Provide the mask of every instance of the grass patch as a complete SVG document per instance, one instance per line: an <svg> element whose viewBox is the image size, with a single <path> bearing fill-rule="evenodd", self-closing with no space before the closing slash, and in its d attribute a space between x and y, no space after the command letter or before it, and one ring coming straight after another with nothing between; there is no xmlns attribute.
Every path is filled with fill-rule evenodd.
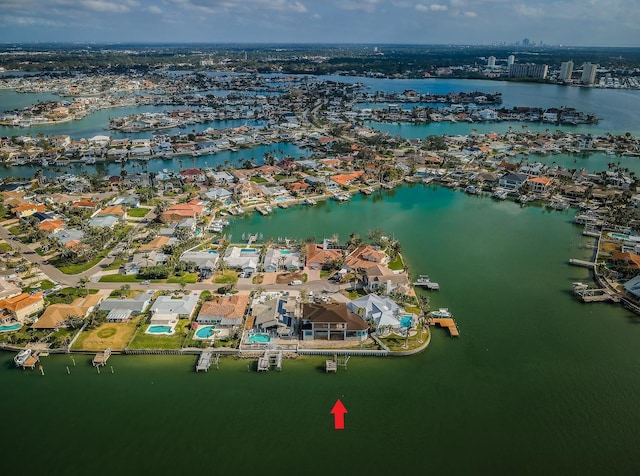
<svg viewBox="0 0 640 476"><path fill-rule="evenodd" d="M392 261L388 264L388 268L395 271L404 269L404 264L402 258L400 254L398 254L393 261Z"/></svg>
<svg viewBox="0 0 640 476"><path fill-rule="evenodd" d="M5 252L3 253L9 252L13 249L12 248L10 244L2 242L4 243L0 243L0 252Z"/></svg>
<svg viewBox="0 0 640 476"><path fill-rule="evenodd" d="M391 334L390 336L380 339L384 344L388 346L391 351L403 351L412 350L418 348L424 344L428 338L429 329L426 326L422 336L422 342L420 342L419 335L420 337L421 326L419 326L418 331L415 335L409 336L408 341L405 336L401 336L396 334ZM405 343L407 343L407 347L405 347Z"/></svg>
<svg viewBox="0 0 640 476"><path fill-rule="evenodd" d="M116 259L108 266L103 269L108 270L117 270L121 267L120 266L124 265L125 261L124 259Z"/></svg>
<svg viewBox="0 0 640 476"><path fill-rule="evenodd" d="M105 323L95 329L83 332L77 339L72 348L75 350L83 350L94 351L103 350L108 347L114 350L123 350L135 331L139 322L143 316L139 316L126 323Z"/></svg>
<svg viewBox="0 0 640 476"><path fill-rule="evenodd" d="M196 273L186 273L181 276L172 276L166 280L167 283L188 284L192 284L197 282L198 274Z"/></svg>
<svg viewBox="0 0 640 476"><path fill-rule="evenodd" d="M136 276L138 275L110 274L112 275L108 275L102 276L99 280L99 282L105 282L116 283L120 282L127 283L137 283L143 281Z"/></svg>
<svg viewBox="0 0 640 476"><path fill-rule="evenodd" d="M14 226L9 228L8 227L8 231L12 234L16 236L20 235L21 234L20 230L18 226Z"/></svg>
<svg viewBox="0 0 640 476"><path fill-rule="evenodd" d="M146 334L145 332L148 326L144 324L138 327L136 334L129 346L130 349L179 349L187 336L189 332L189 328L190 320L186 319L181 319L176 326L174 334L170 335L156 335Z"/></svg>
<svg viewBox="0 0 640 476"><path fill-rule="evenodd" d="M249 180L256 183L264 183L268 182L268 180L262 177L256 176L252 177Z"/></svg>
<svg viewBox="0 0 640 476"><path fill-rule="evenodd" d="M236 272L229 270L225 270L223 275L216 274L214 279L214 283L219 284L234 284L238 282L238 277Z"/></svg>
<svg viewBox="0 0 640 476"><path fill-rule="evenodd" d="M142 218L146 216L151 210L150 208L133 208L128 210L127 215L134 218Z"/></svg>

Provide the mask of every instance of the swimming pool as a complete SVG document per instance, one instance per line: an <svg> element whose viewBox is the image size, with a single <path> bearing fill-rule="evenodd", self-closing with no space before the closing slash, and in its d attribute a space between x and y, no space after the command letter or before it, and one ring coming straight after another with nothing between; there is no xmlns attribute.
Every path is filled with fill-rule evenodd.
<svg viewBox="0 0 640 476"><path fill-rule="evenodd" d="M242 253L256 253L257 250L253 248L243 248L239 251Z"/></svg>
<svg viewBox="0 0 640 476"><path fill-rule="evenodd" d="M147 330L146 333L151 334L157 334L155 335L162 334L169 335L174 333L174 330L172 326L164 325L150 325Z"/></svg>
<svg viewBox="0 0 640 476"><path fill-rule="evenodd" d="M411 316L405 316L401 318L400 322L400 326L406 328L411 327L413 320Z"/></svg>
<svg viewBox="0 0 640 476"><path fill-rule="evenodd" d="M276 197L275 201L277 202L281 202L289 200L288 199L288 197L280 196L278 197Z"/></svg>
<svg viewBox="0 0 640 476"><path fill-rule="evenodd" d="M8 332L17 330L21 328L23 326L19 323L14 323L16 324L4 325L0 326L0 332Z"/></svg>
<svg viewBox="0 0 640 476"><path fill-rule="evenodd" d="M287 255L291 254L291 251L289 250L280 250L280 254L283 255Z"/></svg>
<svg viewBox="0 0 640 476"><path fill-rule="evenodd" d="M254 334L249 337L248 342L251 344L255 343L260 344L265 344L270 342L270 336L267 334Z"/></svg>
<svg viewBox="0 0 640 476"><path fill-rule="evenodd" d="M216 254L217 256L218 252L215 250L208 250L208 253L211 254Z"/></svg>
<svg viewBox="0 0 640 476"><path fill-rule="evenodd" d="M608 234L610 237L625 241L640 241L640 237L636 235L631 235L613 232L609 232Z"/></svg>
<svg viewBox="0 0 640 476"><path fill-rule="evenodd" d="M216 331L215 330L215 326L213 325L207 325L203 326L199 326L195 333L195 337L199 339L208 339L215 335Z"/></svg>

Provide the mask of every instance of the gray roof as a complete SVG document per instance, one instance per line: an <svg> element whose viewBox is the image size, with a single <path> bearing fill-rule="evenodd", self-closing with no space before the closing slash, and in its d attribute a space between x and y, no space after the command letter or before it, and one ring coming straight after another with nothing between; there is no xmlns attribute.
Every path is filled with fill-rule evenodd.
<svg viewBox="0 0 640 476"><path fill-rule="evenodd" d="M126 299L114 298L107 299L101 302L98 306L98 310L106 310L110 311L115 310L129 310L133 312L140 313L149 305L153 295L153 291L149 291L144 293L136 295L135 297Z"/></svg>
<svg viewBox="0 0 640 476"><path fill-rule="evenodd" d="M194 295L186 295L178 299L175 299L171 296L160 296L151 307L151 311L156 314L174 314L191 316L194 311L198 301L198 296Z"/></svg>

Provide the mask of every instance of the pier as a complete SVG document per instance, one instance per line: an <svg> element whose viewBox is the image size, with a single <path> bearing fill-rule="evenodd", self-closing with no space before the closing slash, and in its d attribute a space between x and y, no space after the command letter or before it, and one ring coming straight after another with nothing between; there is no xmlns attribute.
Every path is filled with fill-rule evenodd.
<svg viewBox="0 0 640 476"><path fill-rule="evenodd" d="M440 327L447 328L449 332L451 337L459 337L459 332L456 324L453 318L428 318L426 322L430 325L439 325Z"/></svg>
<svg viewBox="0 0 640 476"><path fill-rule="evenodd" d="M611 293L608 289L600 288L589 288L585 283L573 283L573 292L580 298L582 302L588 303L593 302L605 302L609 301L614 302L619 302L620 300L619 296Z"/></svg>
<svg viewBox="0 0 640 476"><path fill-rule="evenodd" d="M326 373L331 372L337 373L338 366L342 366L346 371L348 361L349 361L351 355L344 355L338 356L338 354L334 354L334 359L327 359L325 365L325 369Z"/></svg>
<svg viewBox="0 0 640 476"><path fill-rule="evenodd" d="M196 372L203 370L207 372L211 365L215 365L217 370L219 367L219 363L220 353L214 354L214 350L208 349L201 352L200 356L196 365Z"/></svg>
<svg viewBox="0 0 640 476"><path fill-rule="evenodd" d="M34 369L36 365L39 361L40 353L39 351L35 351L26 359L22 365L22 368L25 369L29 368L30 369Z"/></svg>
<svg viewBox="0 0 640 476"><path fill-rule="evenodd" d="M440 287L439 283L438 283L431 281L429 277L425 275L420 275L418 279L414 282L413 283L414 286L419 286L424 287L430 290L438 290L441 288Z"/></svg>
<svg viewBox="0 0 640 476"><path fill-rule="evenodd" d="M573 259L573 258L569 260L569 264L576 266L585 267L590 269L594 269L595 267L595 263L593 262L588 261L579 259Z"/></svg>
<svg viewBox="0 0 640 476"><path fill-rule="evenodd" d="M270 351L266 350L263 356L260 357L258 361L257 368L258 372L264 372L269 371L273 365L278 371L282 370L282 351L270 353Z"/></svg>
<svg viewBox="0 0 640 476"><path fill-rule="evenodd" d="M96 367L105 366L111 354L111 350L112 349L108 348L103 351L97 353L92 362L93 366Z"/></svg>

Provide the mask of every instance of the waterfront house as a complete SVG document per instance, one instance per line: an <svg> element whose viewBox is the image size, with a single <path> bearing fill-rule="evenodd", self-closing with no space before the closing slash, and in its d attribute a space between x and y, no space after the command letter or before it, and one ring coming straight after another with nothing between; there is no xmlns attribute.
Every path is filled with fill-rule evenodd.
<svg viewBox="0 0 640 476"><path fill-rule="evenodd" d="M67 319L72 317L82 319L86 317L100 301L102 297L100 294L89 294L83 298L78 298L71 304L53 304L48 306L40 318L30 327L33 329L56 329L63 325Z"/></svg>
<svg viewBox="0 0 640 476"><path fill-rule="evenodd" d="M499 187L508 190L517 190L529 179L528 175L524 174L514 173L508 173L499 178Z"/></svg>
<svg viewBox="0 0 640 476"><path fill-rule="evenodd" d="M179 172L183 179L187 182L196 182L201 183L205 181L206 177L204 173L201 169L195 168L187 169Z"/></svg>
<svg viewBox="0 0 640 476"><path fill-rule="evenodd" d="M268 272L275 272L279 270L296 271L301 268L300 256L298 252L294 252L286 249L270 247L266 252L263 263L263 271Z"/></svg>
<svg viewBox="0 0 640 476"><path fill-rule="evenodd" d="M624 283L623 287L627 296L636 301L640 301L640 275L635 276L635 277Z"/></svg>
<svg viewBox="0 0 640 476"><path fill-rule="evenodd" d="M345 258L344 267L348 270L357 270L362 269L364 270L377 264L380 265L385 265L389 263L390 257L384 252L371 245L363 244L358 247L350 254Z"/></svg>
<svg viewBox="0 0 640 476"><path fill-rule="evenodd" d="M352 340L361 341L366 340L368 333L368 325L362 318L350 310L345 303L308 303L303 305L302 312L302 340Z"/></svg>
<svg viewBox="0 0 640 476"><path fill-rule="evenodd" d="M151 308L152 315L151 320L151 324L170 325L177 323L179 319L190 319L194 312L198 302L198 296L189 294L178 298L171 296L159 296L153 304Z"/></svg>
<svg viewBox="0 0 640 476"><path fill-rule="evenodd" d="M193 262L198 270L211 272L216 269L219 255L215 250L208 250L206 251L186 251L180 256L179 261L187 263L188 262Z"/></svg>
<svg viewBox="0 0 640 476"><path fill-rule="evenodd" d="M374 294L369 294L346 304L348 308L368 322L372 322L376 328L376 332L380 332L385 329L391 328L396 329L400 328L400 318L399 314L403 311L401 307L388 297Z"/></svg>
<svg viewBox="0 0 640 476"><path fill-rule="evenodd" d="M212 324L221 327L233 327L240 326L244 317L245 311L249 302L249 294L238 293L232 296L221 296L218 301L208 301L203 304L196 319L197 324Z"/></svg>
<svg viewBox="0 0 640 476"><path fill-rule="evenodd" d="M332 262L343 258L343 248L335 244L330 240L324 240L322 244L308 244L306 252L307 259L306 263L307 267L314 269L319 269L327 266Z"/></svg>
<svg viewBox="0 0 640 476"><path fill-rule="evenodd" d="M386 266L377 264L364 270L363 279L365 288L372 292L379 292L387 294L395 293L400 294L407 294L410 292L408 275L405 273L395 273Z"/></svg>
<svg viewBox="0 0 640 476"><path fill-rule="evenodd" d="M102 311L108 311L109 313L105 319L109 322L127 322L132 315L136 315L142 313L151 303L154 292L152 291L148 291L143 293L138 294L132 298L110 298L105 300L98 305L98 309Z"/></svg>
<svg viewBox="0 0 640 476"><path fill-rule="evenodd" d="M234 246L227 249L222 259L229 268L242 270L244 272L255 273L260 260L260 249L256 248L236 247Z"/></svg>
<svg viewBox="0 0 640 476"><path fill-rule="evenodd" d="M531 178L526 182L530 184L532 193L541 194L547 193L553 184L553 180L547 177L542 176L539 176Z"/></svg>
<svg viewBox="0 0 640 476"><path fill-rule="evenodd" d="M26 318L42 310L44 307L43 292L37 292L33 294L23 293L13 297L2 299L0 301L0 322L6 322L13 320L20 322L24 321Z"/></svg>
<svg viewBox="0 0 640 476"><path fill-rule="evenodd" d="M171 206L161 214L161 220L165 223L178 222L186 218L192 218L196 219L204 213L205 207L201 204L199 200L193 201L193 200L187 203L177 204Z"/></svg>

